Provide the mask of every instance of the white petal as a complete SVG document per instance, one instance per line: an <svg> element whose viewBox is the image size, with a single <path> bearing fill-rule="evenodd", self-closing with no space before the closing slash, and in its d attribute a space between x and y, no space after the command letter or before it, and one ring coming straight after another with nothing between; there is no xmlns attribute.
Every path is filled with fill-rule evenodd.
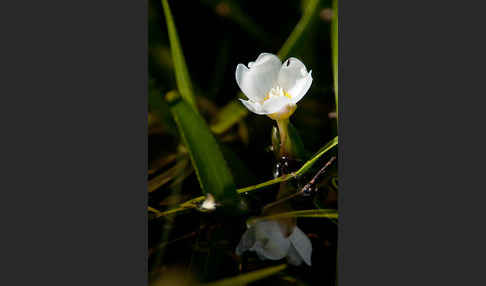
<svg viewBox="0 0 486 286"><path fill-rule="evenodd" d="M279 112L286 108L286 106L293 103L291 99L287 97L283 96L273 96L275 97L271 97L263 103L262 108L264 114L270 114L274 113Z"/></svg>
<svg viewBox="0 0 486 286"><path fill-rule="evenodd" d="M245 106L248 110L249 109L251 112L262 115L267 113L263 112L262 105L258 103L256 103L250 100L247 100L239 99Z"/></svg>
<svg viewBox="0 0 486 286"><path fill-rule="evenodd" d="M251 228L247 229L245 233L243 235L235 251L238 256L241 256L242 253L248 250L254 246L256 242L255 235L255 230L252 226Z"/></svg>
<svg viewBox="0 0 486 286"><path fill-rule="evenodd" d="M293 246L300 256L306 263L306 264L311 265L312 244L311 243L310 239L297 227L295 227L293 232L289 237L289 239Z"/></svg>
<svg viewBox="0 0 486 286"><path fill-rule="evenodd" d="M263 100L272 87L276 84L281 66L281 62L277 56L267 53L262 53L255 62L251 62L248 64L248 68L242 64L238 64L235 75L237 83L244 94L250 99L256 102Z"/></svg>
<svg viewBox="0 0 486 286"><path fill-rule="evenodd" d="M302 264L303 260L293 245L291 244L290 248L289 249L288 255L287 257L288 263L293 265L298 266Z"/></svg>
<svg viewBox="0 0 486 286"><path fill-rule="evenodd" d="M279 58L275 55L270 53L261 53L257 58L255 62L249 62L248 67L251 68L261 65L265 64L268 65L269 63L276 64L277 62L279 63L277 73L277 77L281 66L281 62Z"/></svg>
<svg viewBox="0 0 486 286"><path fill-rule="evenodd" d="M295 81L306 76L307 72L305 65L301 61L296 58L289 58L283 63L279 72L278 79L278 84L287 91L291 89L295 83Z"/></svg>
<svg viewBox="0 0 486 286"><path fill-rule="evenodd" d="M290 241L284 237L279 224L275 221L264 221L258 223L254 226L255 228L255 235L256 241L255 246L250 249L251 250L256 251L259 255L271 260L278 260L283 258L287 256L290 245Z"/></svg>
<svg viewBox="0 0 486 286"><path fill-rule="evenodd" d="M312 83L313 79L311 75L312 71L310 71L306 77L297 81L296 85L294 85L294 89L288 94L292 94L293 91L292 99L293 102L296 103L302 99L309 89Z"/></svg>
<svg viewBox="0 0 486 286"><path fill-rule="evenodd" d="M255 102L251 100L247 100L239 99L245 106L248 109L252 112L261 115L266 115L285 111L289 105L294 104L292 99L282 96L276 96L268 99L262 104Z"/></svg>
<svg viewBox="0 0 486 286"><path fill-rule="evenodd" d="M279 86L280 86L290 94L294 102L295 103L303 97L310 87L312 80L311 72L308 73L306 68L304 64L299 60L295 58L290 58L286 61L285 61L280 70L277 81Z"/></svg>
<svg viewBox="0 0 486 286"><path fill-rule="evenodd" d="M263 254L262 250L257 250L255 251L257 255L260 260L267 260L268 258ZM255 248L261 249L263 248L259 245Z"/></svg>
<svg viewBox="0 0 486 286"><path fill-rule="evenodd" d="M216 208L216 204L214 196L209 193L206 198L201 205L200 208L204 210L214 210Z"/></svg>

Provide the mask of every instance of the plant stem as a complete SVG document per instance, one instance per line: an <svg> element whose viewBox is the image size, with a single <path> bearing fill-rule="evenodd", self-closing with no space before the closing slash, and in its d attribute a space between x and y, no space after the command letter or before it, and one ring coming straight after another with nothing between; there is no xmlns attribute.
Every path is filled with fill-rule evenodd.
<svg viewBox="0 0 486 286"><path fill-rule="evenodd" d="M282 120L276 120L279 131L280 137L280 144L279 155L282 156L287 156L291 154L291 141L289 137L288 131L289 119L284 119Z"/></svg>

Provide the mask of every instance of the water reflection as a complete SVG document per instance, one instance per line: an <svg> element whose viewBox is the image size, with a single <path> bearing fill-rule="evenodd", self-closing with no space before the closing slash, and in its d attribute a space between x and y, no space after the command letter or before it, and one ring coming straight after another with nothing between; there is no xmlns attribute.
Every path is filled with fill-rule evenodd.
<svg viewBox="0 0 486 286"><path fill-rule="evenodd" d="M249 227L243 235L236 249L236 253L239 257L246 251L250 251L255 252L261 260L279 260L287 257L288 264L297 265L301 265L303 261L310 267L311 263L312 245L310 239L295 225L288 236L285 235L285 227L280 221L274 220L260 221Z"/></svg>

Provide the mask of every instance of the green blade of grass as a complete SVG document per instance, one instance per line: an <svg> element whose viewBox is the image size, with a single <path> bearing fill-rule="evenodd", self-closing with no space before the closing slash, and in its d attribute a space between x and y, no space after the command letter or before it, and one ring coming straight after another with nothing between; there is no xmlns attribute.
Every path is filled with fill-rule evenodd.
<svg viewBox="0 0 486 286"><path fill-rule="evenodd" d="M259 184L250 186L243 188L237 189L237 193L241 194L257 190L268 186L287 181L291 179L299 176L303 174L309 170L317 161L320 158L326 153L338 144L338 138L337 135L334 139L329 142L324 146L309 159L300 169L293 173L282 176L276 178ZM161 217L191 208L195 208L196 204L204 200L206 196L200 196L185 202L175 209L173 209L163 212L158 213L155 217Z"/></svg>
<svg viewBox="0 0 486 286"><path fill-rule="evenodd" d="M216 140L211 133L206 123L202 117L190 107L188 103L181 99L179 95L176 91L171 91L166 95L166 99L169 103L171 112L174 118L181 136L190 156L191 161L204 194L211 193L218 201L237 199L238 197L233 179L226 162Z"/></svg>
<svg viewBox="0 0 486 286"><path fill-rule="evenodd" d="M300 175L308 171L316 161L331 149L335 146L338 145L338 136L336 136L318 151L307 161L304 164L296 173L296 175Z"/></svg>
<svg viewBox="0 0 486 286"><path fill-rule="evenodd" d="M206 286L228 286L245 285L252 282L274 275L284 270L288 266L285 264L281 264L281 265L270 267L254 271L236 276L235 277L227 278L214 282L202 285Z"/></svg>
<svg viewBox="0 0 486 286"><path fill-rule="evenodd" d="M297 24L286 41L277 54L279 58L283 60L289 56L296 48L300 44L302 43L305 38L306 32L312 21L316 17L318 10L317 8L320 0L309 0L306 8L302 17Z"/></svg>
<svg viewBox="0 0 486 286"><path fill-rule="evenodd" d="M333 0L333 16L331 24L331 42L332 58L332 62L333 80L335 97L336 111L336 119L338 115L338 0Z"/></svg>
<svg viewBox="0 0 486 286"><path fill-rule="evenodd" d="M147 209L149 211L151 211L155 213L160 213L158 210L152 207L148 206Z"/></svg>
<svg viewBox="0 0 486 286"><path fill-rule="evenodd" d="M248 114L248 110L238 101L231 101L220 110L210 127L212 132L216 134L220 134L226 131L242 119Z"/></svg>
<svg viewBox="0 0 486 286"><path fill-rule="evenodd" d="M172 56L175 72L177 86L180 93L183 98L197 111L196 103L194 95L191 81L184 57L175 25L169 5L167 0L161 0L166 20Z"/></svg>

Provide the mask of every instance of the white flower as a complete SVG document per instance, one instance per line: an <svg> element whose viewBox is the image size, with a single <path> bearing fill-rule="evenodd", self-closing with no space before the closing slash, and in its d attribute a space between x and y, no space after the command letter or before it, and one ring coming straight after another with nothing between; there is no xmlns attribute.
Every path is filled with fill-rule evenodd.
<svg viewBox="0 0 486 286"><path fill-rule="evenodd" d="M274 120L286 119L295 111L296 103L303 98L311 86L312 80L311 71L307 72L305 65L299 60L295 58L290 58L282 65L280 60L277 56L267 53L261 53L255 62L248 63L248 68L242 64L238 64L236 71L236 80L241 90L248 98L248 100L241 100L244 105L251 111L257 114L263 114L268 115Z"/></svg>
<svg viewBox="0 0 486 286"><path fill-rule="evenodd" d="M200 209L204 211L210 211L215 210L216 206L215 198L209 193L208 193L205 200L204 200L200 206Z"/></svg>
<svg viewBox="0 0 486 286"><path fill-rule="evenodd" d="M286 257L289 263L295 265L300 265L304 261L307 265L311 266L311 261L312 245L309 238L296 226L294 228L292 232L287 238L283 235L283 231L280 225L277 221L269 220L267 221L261 221L250 227L243 235L236 249L236 254L240 256L244 251L252 251L256 252L259 258L262 259L279 260Z"/></svg>

